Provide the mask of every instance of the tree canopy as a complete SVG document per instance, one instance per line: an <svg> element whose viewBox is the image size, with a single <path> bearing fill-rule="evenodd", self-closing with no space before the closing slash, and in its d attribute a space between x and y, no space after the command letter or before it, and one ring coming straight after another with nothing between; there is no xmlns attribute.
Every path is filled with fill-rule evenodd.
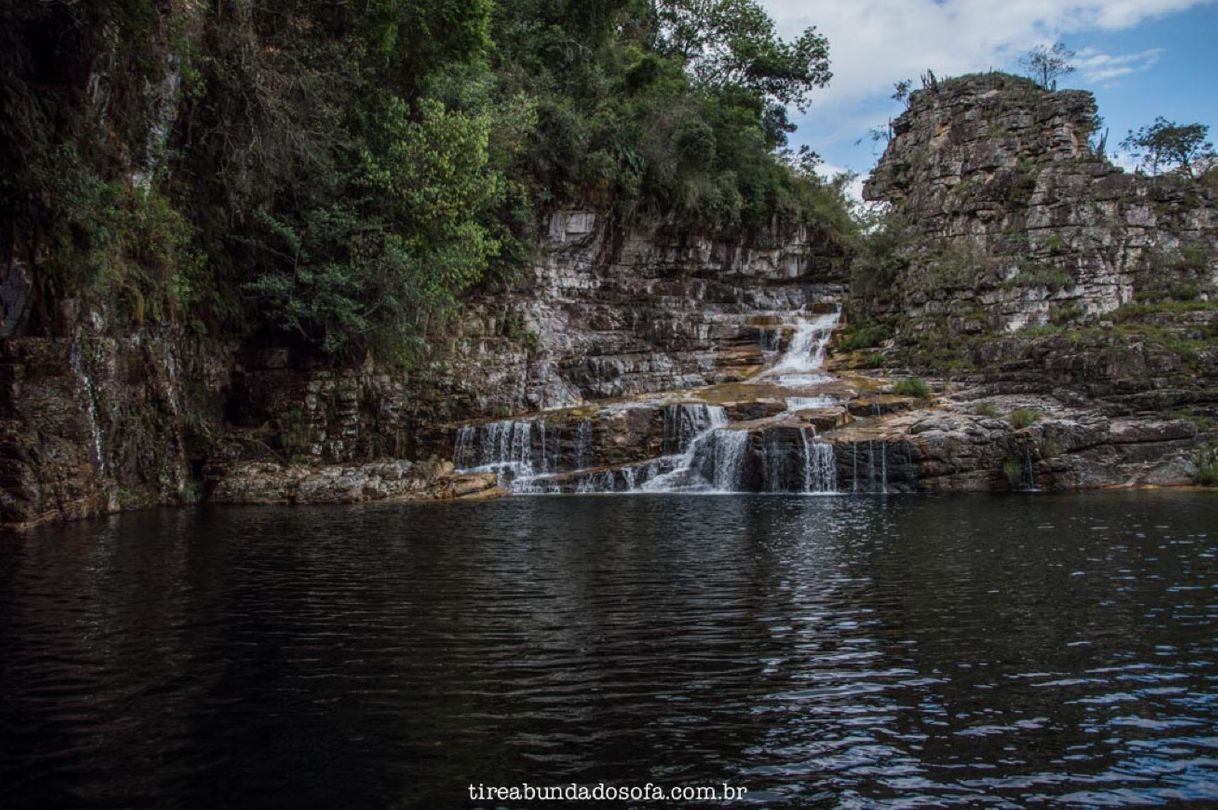
<svg viewBox="0 0 1218 810"><path fill-rule="evenodd" d="M1209 127L1198 123L1180 125L1161 116L1155 119L1154 123L1129 133L1122 145L1139 163L1141 167L1149 169L1154 176L1162 169L1176 169L1191 177L1197 169L1214 160L1216 156L1213 144L1207 140Z"/></svg>
<svg viewBox="0 0 1218 810"><path fill-rule="evenodd" d="M1056 42L1052 46L1040 45L1027 52L1020 60L1020 64L1031 78L1047 90L1056 90L1058 79L1075 71L1076 67L1071 63L1077 53L1061 42Z"/></svg>
<svg viewBox="0 0 1218 810"><path fill-rule="evenodd" d="M646 215L708 229L757 228L778 220L823 222L847 230L840 190L823 182L787 154L788 106L805 110L812 92L829 81L828 42L812 28L785 42L757 0L261 0L257 2L100 0L92 3L6 4L0 32L0 147L8 170L0 176L3 247L41 268L38 297L48 309L67 296L120 302L130 318L181 319L201 332L257 334L338 355L417 353L473 287L507 281L528 260L541 218L554 206L593 206L621 219Z"/></svg>

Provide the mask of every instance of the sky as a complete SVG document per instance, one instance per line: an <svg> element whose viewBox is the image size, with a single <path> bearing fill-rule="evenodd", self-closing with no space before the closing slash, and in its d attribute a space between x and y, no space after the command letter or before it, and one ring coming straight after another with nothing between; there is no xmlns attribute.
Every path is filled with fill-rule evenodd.
<svg viewBox="0 0 1218 810"><path fill-rule="evenodd" d="M813 24L829 38L834 77L828 87L816 92L809 112L792 116L799 129L791 138L792 146L806 144L823 156L826 175L848 169L866 176L878 158L884 144L873 144L865 134L900 113L904 105L892 100L893 83L909 77L917 88L919 75L930 67L940 78L993 68L1019 72L1018 58L1033 46L1061 41L1076 52L1077 71L1063 78L1058 87L1093 91L1109 131L1110 152L1131 130L1150 123L1159 115L1183 124L1197 122L1211 126L1211 141L1218 135L1218 29L1218 0L850 0L761 0L787 38Z"/></svg>

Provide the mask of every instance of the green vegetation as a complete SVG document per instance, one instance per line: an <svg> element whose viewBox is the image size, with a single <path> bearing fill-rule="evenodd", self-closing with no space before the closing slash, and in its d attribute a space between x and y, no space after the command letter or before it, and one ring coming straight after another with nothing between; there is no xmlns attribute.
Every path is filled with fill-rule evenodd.
<svg viewBox="0 0 1218 810"><path fill-rule="evenodd" d="M1002 467L1003 473L1012 488L1020 488L1024 482L1024 461L1018 458L1010 457L1003 461Z"/></svg>
<svg viewBox="0 0 1218 810"><path fill-rule="evenodd" d="M861 349L872 348L879 346L891 337L891 328L886 324L865 319L849 323L843 331L834 348L839 351L853 351Z"/></svg>
<svg viewBox="0 0 1218 810"><path fill-rule="evenodd" d="M956 240L945 240L920 264L910 267L910 272L906 274L905 281L910 290L921 291L928 293L956 289L972 289L980 285L992 272L990 261L974 243L966 239Z"/></svg>
<svg viewBox="0 0 1218 810"><path fill-rule="evenodd" d="M1175 314L1218 310L1218 302L1202 300L1194 296L1187 298L1179 299L1175 298L1144 301L1125 304L1109 313L1108 317L1117 323L1124 323L1131 322L1151 316L1165 314Z"/></svg>
<svg viewBox="0 0 1218 810"><path fill-rule="evenodd" d="M1007 419L1016 430L1022 429L1030 426L1039 421L1043 416L1040 411L1032 408L1018 408L1007 414Z"/></svg>
<svg viewBox="0 0 1218 810"><path fill-rule="evenodd" d="M1053 324L1063 325L1073 323L1085 317L1087 313L1085 308L1078 304L1069 304L1051 306L1050 319Z"/></svg>
<svg viewBox="0 0 1218 810"><path fill-rule="evenodd" d="M1209 127L1198 123L1182 125L1159 116L1152 124L1130 132L1121 144L1139 163L1143 169L1148 168L1153 176L1164 168L1177 170L1188 177L1193 177L1195 167L1208 163L1218 157L1213 145L1206 140Z"/></svg>
<svg viewBox="0 0 1218 810"><path fill-rule="evenodd" d="M918 378L906 378L897 382L893 387L893 393L903 396L911 396L920 399L925 399L929 397L930 393L929 385L924 379Z"/></svg>
<svg viewBox="0 0 1218 810"><path fill-rule="evenodd" d="M1076 280L1068 273L1061 269L1027 261L1021 261L1017 274L1004 282L1003 286L1009 289L1020 287L1046 287L1051 293L1075 286Z"/></svg>
<svg viewBox="0 0 1218 810"><path fill-rule="evenodd" d="M851 266L851 291L854 298L869 307L888 302L894 294L895 285L909 267L908 254L911 238L907 225L897 216L885 213L868 224L869 232L859 245Z"/></svg>
<svg viewBox="0 0 1218 810"><path fill-rule="evenodd" d="M1059 255L1066 252L1066 246L1060 235L1055 233L1047 236L1042 240L1042 247L1051 254L1055 255Z"/></svg>
<svg viewBox="0 0 1218 810"><path fill-rule="evenodd" d="M115 311L132 319L185 322L201 333L248 335L348 358L417 356L471 291L509 283L528 259L544 214L561 206L590 206L622 220L651 214L693 228L734 232L780 224L809 224L847 251L858 235L839 185L818 179L815 154L787 150L788 108L806 109L810 92L829 81L828 42L812 28L786 41L756 0L337 0L265 0L257 4L98 0L94 2L15 4L0 30L0 156L0 215L5 255L40 269L32 296L35 324L49 322L64 299L121 304Z"/></svg>
<svg viewBox="0 0 1218 810"><path fill-rule="evenodd" d="M974 405L973 412L979 415L991 418L998 418L1000 414L998 409L994 402L986 401Z"/></svg>
<svg viewBox="0 0 1218 810"><path fill-rule="evenodd" d="M1193 456L1193 460L1197 467L1197 472L1194 480L1197 485L1209 487L1218 487L1218 445L1206 445L1196 450Z"/></svg>

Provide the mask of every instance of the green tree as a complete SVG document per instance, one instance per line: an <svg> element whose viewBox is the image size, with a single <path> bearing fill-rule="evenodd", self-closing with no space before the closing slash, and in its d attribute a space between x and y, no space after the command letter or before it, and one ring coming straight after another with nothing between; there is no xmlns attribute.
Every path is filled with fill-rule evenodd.
<svg viewBox="0 0 1218 810"><path fill-rule="evenodd" d="M1071 63L1077 53L1061 42L1057 42L1050 46L1040 45L1026 53L1020 60L1020 64L1031 78L1047 90L1056 90L1058 79L1075 71L1076 67Z"/></svg>
<svg viewBox="0 0 1218 810"><path fill-rule="evenodd" d="M1141 167L1148 167L1153 175L1157 175L1161 168L1175 168L1192 178L1195 168L1215 159L1216 155L1212 143L1206 140L1209 127L1198 123L1181 125L1159 116L1152 124L1130 132L1121 144L1139 163Z"/></svg>
<svg viewBox="0 0 1218 810"><path fill-rule="evenodd" d="M656 5L662 49L685 60L698 85L709 87L744 86L781 105L793 105L802 111L807 108L812 90L827 84L831 77L828 40L812 26L789 43L778 37L774 22L756 0L657 0Z"/></svg>

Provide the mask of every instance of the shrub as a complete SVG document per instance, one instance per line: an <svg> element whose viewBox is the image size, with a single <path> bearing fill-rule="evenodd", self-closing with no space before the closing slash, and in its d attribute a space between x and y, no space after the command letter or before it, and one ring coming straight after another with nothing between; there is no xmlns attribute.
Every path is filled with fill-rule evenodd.
<svg viewBox="0 0 1218 810"><path fill-rule="evenodd" d="M993 418L999 417L999 412L997 406L992 402L987 401L979 403L975 406L973 410L975 414L982 416Z"/></svg>
<svg viewBox="0 0 1218 810"><path fill-rule="evenodd" d="M929 387L926 381L920 378L907 378L901 380L894 385L893 392L898 395L915 397L920 399L924 399L928 397L930 393Z"/></svg>
<svg viewBox="0 0 1218 810"><path fill-rule="evenodd" d="M1038 410L1030 408L1019 408L1012 411L1008 414L1008 420L1015 429L1022 429L1036 423L1042 418L1042 414Z"/></svg>
<svg viewBox="0 0 1218 810"><path fill-rule="evenodd" d="M851 351L879 346L891 336L891 330L887 325L869 321L861 321L847 327L843 335L838 342L836 348L842 351Z"/></svg>
<svg viewBox="0 0 1218 810"><path fill-rule="evenodd" d="M1003 463L1003 472L1009 483L1012 488L1020 488L1023 483L1024 475L1024 465L1022 460L1015 458L1008 458Z"/></svg>
<svg viewBox="0 0 1218 810"><path fill-rule="evenodd" d="M1194 480L1197 485L1208 487L1218 487L1218 447L1210 445L1199 449L1194 456L1194 460L1198 468Z"/></svg>

